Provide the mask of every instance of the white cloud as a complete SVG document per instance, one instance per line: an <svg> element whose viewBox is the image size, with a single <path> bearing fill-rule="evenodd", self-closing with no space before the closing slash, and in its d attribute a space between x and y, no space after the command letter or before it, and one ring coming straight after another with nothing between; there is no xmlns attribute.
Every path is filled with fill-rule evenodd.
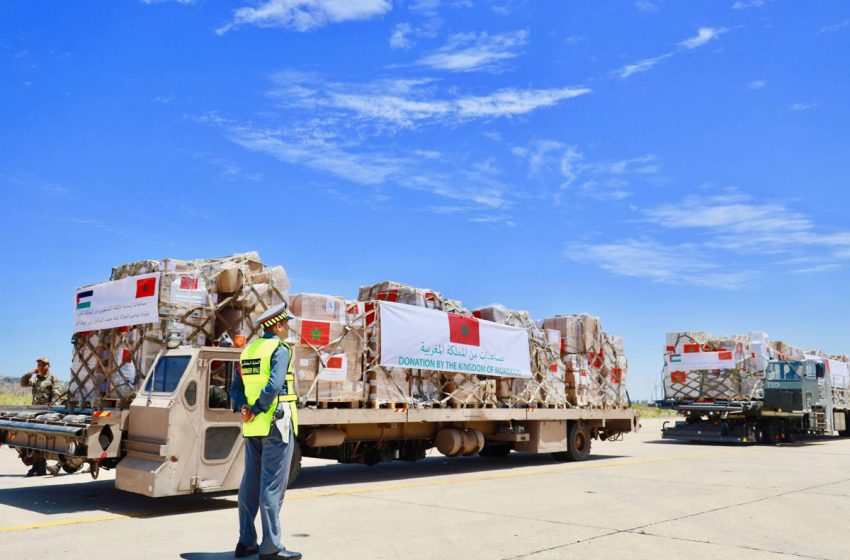
<svg viewBox="0 0 850 560"><path fill-rule="evenodd" d="M477 223L500 223L507 226L510 220L507 213L518 193L515 187L506 185L501 178L501 171L494 161L462 162L435 151L411 150L409 154L399 154L396 148L364 147L358 143L330 137L312 130L305 132L297 127L281 129L268 128L222 118L214 114L200 117L198 121L220 128L232 142L246 149L268 155L287 165L303 166L357 185L368 187L396 187L428 193L429 197L438 197L457 203L450 206ZM328 188L335 188L332 182Z"/></svg>
<svg viewBox="0 0 850 560"><path fill-rule="evenodd" d="M732 6L732 8L738 10L756 8L760 8L766 5L770 0L737 0Z"/></svg>
<svg viewBox="0 0 850 560"><path fill-rule="evenodd" d="M648 12L653 12L658 10L658 5L655 3L648 0L635 0L634 5L638 10Z"/></svg>
<svg viewBox="0 0 850 560"><path fill-rule="evenodd" d="M842 21L835 24L825 26L819 31L823 33L833 32L850 27L850 19L846 19Z"/></svg>
<svg viewBox="0 0 850 560"><path fill-rule="evenodd" d="M255 25L259 27L274 27L289 28L303 32L334 23L368 19L385 14L392 9L392 0L263 0L257 7L244 6L233 11L233 20L216 30L217 34L223 34L235 28L245 25Z"/></svg>
<svg viewBox="0 0 850 560"><path fill-rule="evenodd" d="M658 172L657 158L651 154L638 157L614 161L588 162L578 147L553 140L535 141L528 147L517 146L512 149L512 154L528 161L530 177L545 181L554 172L560 179L559 190L564 190L578 185L577 192L582 196L603 201L622 200L632 194L629 188L635 175L653 174ZM562 194L557 192L554 196L556 203L561 201Z"/></svg>
<svg viewBox="0 0 850 560"><path fill-rule="evenodd" d="M435 69L461 72L498 69L499 63L517 57L520 49L527 43L528 31L521 30L516 32L492 35L485 32L479 33L462 33L451 36L446 44L435 52L420 59L417 64Z"/></svg>
<svg viewBox="0 0 850 560"><path fill-rule="evenodd" d="M656 57L644 59L632 64L627 65L621 68L617 73L621 78L626 78L634 74L645 72L651 69L659 63L672 57L674 53L667 53Z"/></svg>
<svg viewBox="0 0 850 560"><path fill-rule="evenodd" d="M797 111L802 111L811 109L816 107L820 104L816 102L798 102L793 104L790 108L790 110Z"/></svg>
<svg viewBox="0 0 850 560"><path fill-rule="evenodd" d="M413 11L432 11L439 7L440 3L440 0L415 0L409 4L409 9Z"/></svg>
<svg viewBox="0 0 850 560"><path fill-rule="evenodd" d="M552 106L562 101L590 93L591 89L576 87L530 90L506 89L482 96L471 96L459 98L455 101L457 114L465 118L488 117L509 117L528 113L544 107Z"/></svg>
<svg viewBox="0 0 850 560"><path fill-rule="evenodd" d="M850 232L824 233L819 232L810 218L786 204L778 202L762 202L748 195L733 191L707 196L690 196L679 202L666 204L644 211L648 221L667 229L690 229L701 230L708 234L706 242L708 246L752 254L764 254L795 253L825 248L836 257L842 257L842 252L850 249Z"/></svg>
<svg viewBox="0 0 850 560"><path fill-rule="evenodd" d="M713 40L717 39L722 34L728 30L724 28L703 27L698 29L697 35L694 36L679 43L679 46L686 49L693 49L703 46Z"/></svg>
<svg viewBox="0 0 850 560"><path fill-rule="evenodd" d="M335 143L317 139L289 139L272 131L266 131L241 125L230 128L230 137L233 142L247 149L268 154L285 163L304 165L313 169L332 174L352 182L364 185L375 185L384 183L392 175L398 173L403 164L402 160L377 153L358 153L347 150Z"/></svg>
<svg viewBox="0 0 850 560"><path fill-rule="evenodd" d="M408 23L402 23L396 25L391 36L389 41L391 48L408 50L413 44L410 38L412 31L411 25Z"/></svg>
<svg viewBox="0 0 850 560"><path fill-rule="evenodd" d="M617 70L615 74L624 79L636 74L646 72L650 70L660 63L683 51L692 50L702 46L717 38L728 30L723 28L700 27L696 35L678 43L677 49L671 51L654 57L643 59L635 63L626 65Z"/></svg>
<svg viewBox="0 0 850 560"><path fill-rule="evenodd" d="M363 84L325 82L313 76L288 72L275 75L275 81L280 87L272 94L286 105L311 108L324 107L354 114L359 118L379 125L388 123L398 127L411 127L422 122L457 122L474 119L518 116L557 104L569 99L590 93L590 89L578 87L521 90L517 89L503 89L484 95L466 95L440 96L433 80L425 79L397 80L384 80Z"/></svg>
<svg viewBox="0 0 850 560"><path fill-rule="evenodd" d="M756 80L752 81L747 84L747 88L751 90L758 90L764 88L767 84L768 83L764 80Z"/></svg>
<svg viewBox="0 0 850 560"><path fill-rule="evenodd" d="M574 261L598 266L605 270L623 276L647 279L659 283L690 285L720 289L734 289L742 287L752 275L744 272L727 272L719 265L707 259L702 255L699 247L692 244L663 244L648 238L630 239L621 242L577 245L566 250L565 256Z"/></svg>

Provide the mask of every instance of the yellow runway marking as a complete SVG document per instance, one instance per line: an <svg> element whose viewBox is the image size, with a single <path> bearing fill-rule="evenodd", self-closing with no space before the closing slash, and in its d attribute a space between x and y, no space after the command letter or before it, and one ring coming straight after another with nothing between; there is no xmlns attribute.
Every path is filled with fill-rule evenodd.
<svg viewBox="0 0 850 560"><path fill-rule="evenodd" d="M722 454L723 451L706 452L641 459L601 462L594 461L557 468L549 468L515 472L500 472L483 475L465 476L440 480L424 480L419 482L379 485L336 490L288 494L285 498L287 502L333 496L350 495L415 488L445 486L475 482L566 473L570 472L684 460ZM198 510L187 508L176 508L169 510L156 510L102 515L89 517L66 519L46 522L0 527L0 533L17 532L35 529L42 529L115 520L137 518L168 514L190 513ZM206 508L210 510L233 507L229 501L222 503L221 508Z"/></svg>

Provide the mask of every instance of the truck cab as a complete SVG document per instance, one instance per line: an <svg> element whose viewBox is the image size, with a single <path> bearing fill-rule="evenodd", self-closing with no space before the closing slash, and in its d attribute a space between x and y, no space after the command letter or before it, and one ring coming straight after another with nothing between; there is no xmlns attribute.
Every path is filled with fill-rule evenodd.
<svg viewBox="0 0 850 560"><path fill-rule="evenodd" d="M229 393L230 383L237 371L240 349L212 347L182 347L166 351L159 356L129 408L129 420L124 441L125 456L117 466L116 486L121 489L154 497L238 489L243 469L241 426L239 416L232 412Z"/></svg>
<svg viewBox="0 0 850 560"><path fill-rule="evenodd" d="M783 361L771 361L765 371L764 390L764 409L777 412L793 412L807 414L811 412L813 406L820 406L819 386L824 378L824 368L823 364L810 361Z"/></svg>

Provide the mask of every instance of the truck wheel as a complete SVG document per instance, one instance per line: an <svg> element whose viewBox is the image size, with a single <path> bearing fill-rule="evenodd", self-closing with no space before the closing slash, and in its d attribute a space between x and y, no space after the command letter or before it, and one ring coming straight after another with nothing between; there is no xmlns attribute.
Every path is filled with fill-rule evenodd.
<svg viewBox="0 0 850 560"><path fill-rule="evenodd" d="M300 473L302 460L301 448L297 441L294 441L295 447L292 456L287 484L287 488L292 488Z"/></svg>
<svg viewBox="0 0 850 560"><path fill-rule="evenodd" d="M62 469L65 473L72 474L78 472L82 467L85 463L85 459L75 457L69 458L68 456L62 455L59 462Z"/></svg>
<svg viewBox="0 0 850 560"><path fill-rule="evenodd" d="M579 423L572 423L568 431L568 443L567 455L570 461L583 461L589 456L591 449L591 437L589 432L586 427Z"/></svg>
<svg viewBox="0 0 850 560"><path fill-rule="evenodd" d="M777 443L779 438L779 432L776 424L771 423L760 426L759 431L759 442L768 445L773 445Z"/></svg>

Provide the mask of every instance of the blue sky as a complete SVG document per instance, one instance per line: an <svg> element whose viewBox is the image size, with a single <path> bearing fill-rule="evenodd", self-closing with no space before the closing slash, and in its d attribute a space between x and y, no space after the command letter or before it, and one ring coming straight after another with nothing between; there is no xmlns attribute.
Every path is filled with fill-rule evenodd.
<svg viewBox="0 0 850 560"><path fill-rule="evenodd" d="M145 258L196 258L258 249L267 263L285 265L295 290L355 296L360 285L391 279L437 289L471 307L497 302L531 311L535 317L586 311L601 316L605 329L624 336L631 363L629 385L632 398L649 398L660 368L665 332L686 329L728 333L758 330L802 346L849 354L850 178L850 5L840 2L796 3L764 0L595 2L387 0L142 1L138 2L6 2L0 5L0 182L4 201L1 345L0 374L20 374L41 354L51 355L56 373L68 377L74 287L107 279L112 265Z"/></svg>

